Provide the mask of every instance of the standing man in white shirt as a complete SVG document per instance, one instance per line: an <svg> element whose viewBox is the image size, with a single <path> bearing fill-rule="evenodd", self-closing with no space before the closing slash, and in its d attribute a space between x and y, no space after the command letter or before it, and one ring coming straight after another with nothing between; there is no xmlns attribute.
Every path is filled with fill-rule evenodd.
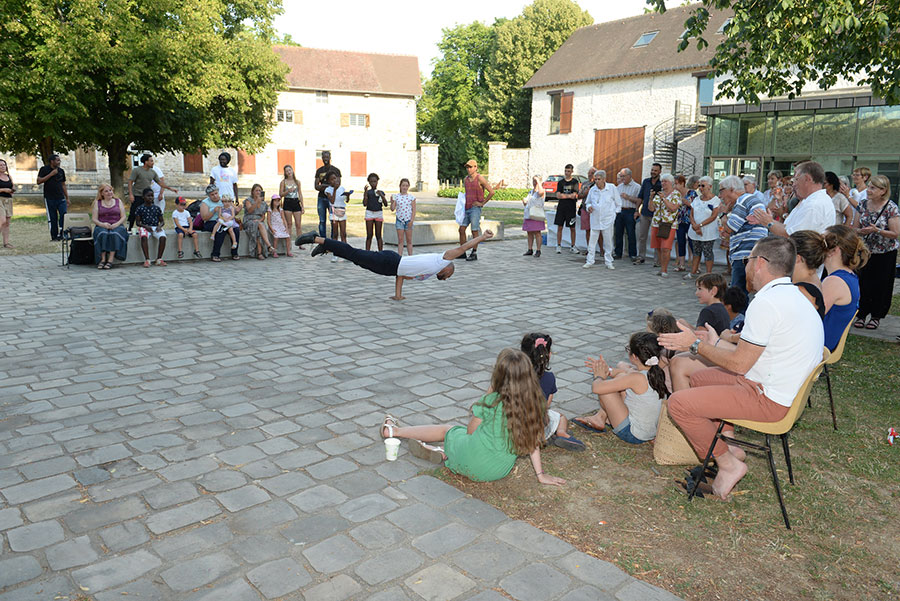
<svg viewBox="0 0 900 601"><path fill-rule="evenodd" d="M215 184L218 189L220 198L231 197L236 203L238 198L238 176L236 171L232 168L228 167L231 157L230 153L224 151L218 156L219 165L213 168L210 173L210 184Z"/></svg>
<svg viewBox="0 0 900 601"><path fill-rule="evenodd" d="M616 216L614 226L614 242L613 259L621 259L623 255L623 238L627 236L628 251L629 259L633 261L638 257L637 247L635 211L642 205L640 196L641 186L633 180L631 169L626 167L621 170L617 177L618 184L617 189L621 202L621 210Z"/></svg>
<svg viewBox="0 0 900 601"><path fill-rule="evenodd" d="M770 236L756 243L748 258L746 273L748 286L757 293L746 311L745 323L737 346L721 343L714 330L708 325L704 340L697 336L691 328L682 325L679 333L659 335L659 342L664 348L698 355L717 366L699 370L690 376L690 387L676 392L668 400L669 415L685 434L699 457L705 456L722 420L743 419L765 422L777 422L784 418L794 402L805 402L795 398L806 378L823 358L824 330L822 322L813 306L791 281L797 252L790 239ZM719 469L710 489L701 482L697 490L715 495L724 500L748 470L743 449L718 440L713 452ZM726 426L726 433L734 430Z"/></svg>
<svg viewBox="0 0 900 601"><path fill-rule="evenodd" d="M749 223L764 225L770 234L786 237L797 231L810 229L824 235L826 228L834 224L835 219L833 202L824 188L825 180L825 171L819 163L812 161L806 161L796 164L794 176L794 193L801 200L782 223L776 221L768 210L756 209L748 219Z"/></svg>
<svg viewBox="0 0 900 601"><path fill-rule="evenodd" d="M154 163L152 169L159 177L159 184L155 180L151 182L150 186L154 193L154 203L164 214L165 210L165 194L164 190L167 188L165 184L165 179L163 171Z"/></svg>
<svg viewBox="0 0 900 601"><path fill-rule="evenodd" d="M607 269L613 270L613 226L621 204L617 188L614 184L606 182L606 171L601 169L594 172L593 186L588 193L585 205L587 210L590 214L590 236L588 243L587 259L583 267L588 269L594 265L596 248L599 239L602 235L603 243L604 258Z"/></svg>

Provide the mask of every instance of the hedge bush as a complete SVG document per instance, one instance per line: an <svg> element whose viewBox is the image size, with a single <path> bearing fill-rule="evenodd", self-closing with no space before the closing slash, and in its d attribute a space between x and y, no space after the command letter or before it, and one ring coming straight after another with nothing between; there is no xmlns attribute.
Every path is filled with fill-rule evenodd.
<svg viewBox="0 0 900 601"><path fill-rule="evenodd" d="M521 188L503 188L505 189L496 190L492 200L499 200L512 201L521 200L532 190ZM446 188L439 191L437 196L445 198L456 198L461 191L462 193L465 189L458 187Z"/></svg>

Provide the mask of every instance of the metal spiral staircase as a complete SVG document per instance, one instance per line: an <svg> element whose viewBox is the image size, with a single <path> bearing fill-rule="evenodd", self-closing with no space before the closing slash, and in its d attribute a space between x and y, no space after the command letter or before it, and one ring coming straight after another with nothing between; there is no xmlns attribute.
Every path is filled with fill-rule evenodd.
<svg viewBox="0 0 900 601"><path fill-rule="evenodd" d="M676 100L674 116L659 123L653 130L653 150L654 160L662 165L664 169L674 173L681 173L687 175L694 174L698 163L698 158L693 154L682 149L678 148L678 142L690 137L705 128L705 120L693 119L693 106L683 104Z"/></svg>

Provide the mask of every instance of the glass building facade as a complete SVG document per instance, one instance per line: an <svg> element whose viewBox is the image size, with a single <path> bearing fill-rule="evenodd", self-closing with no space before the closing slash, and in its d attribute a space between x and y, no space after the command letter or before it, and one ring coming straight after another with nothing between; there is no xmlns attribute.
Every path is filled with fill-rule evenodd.
<svg viewBox="0 0 900 601"><path fill-rule="evenodd" d="M760 105L724 105L704 107L703 111L707 116L707 129L704 154L707 171L718 182L727 175L751 174L756 176L763 190L766 186L766 174L773 168L790 175L794 162L811 159L821 163L827 171L849 176L856 167L868 167L873 173L888 176L892 185L892 196L896 201L900 187L900 106L886 106L871 97L850 96L842 98L765 102Z"/></svg>

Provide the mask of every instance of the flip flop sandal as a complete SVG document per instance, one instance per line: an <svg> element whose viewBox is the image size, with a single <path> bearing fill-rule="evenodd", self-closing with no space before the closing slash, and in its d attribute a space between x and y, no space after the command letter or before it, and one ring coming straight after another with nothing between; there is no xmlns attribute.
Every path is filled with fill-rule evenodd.
<svg viewBox="0 0 900 601"><path fill-rule="evenodd" d="M112 269L113 265L111 262L106 262L103 268L106 270Z"/></svg>
<svg viewBox="0 0 900 601"><path fill-rule="evenodd" d="M184 257L184 252L182 251L178 251L177 255L177 259L178 257L180 259Z"/></svg>
<svg viewBox="0 0 900 601"><path fill-rule="evenodd" d="M701 475L700 471L703 465L698 465L689 470L685 470L689 478L696 481L706 482L708 478L715 478L719 469L714 465L712 464L707 466L707 468Z"/></svg>
<svg viewBox="0 0 900 601"><path fill-rule="evenodd" d="M607 428L600 429L593 426L576 418L572 420L572 423L584 429L594 433L605 433Z"/></svg>
<svg viewBox="0 0 900 601"><path fill-rule="evenodd" d="M877 330L880 324L880 320L878 319L872 319L865 325L865 329L870 330Z"/></svg>
<svg viewBox="0 0 900 601"><path fill-rule="evenodd" d="M434 463L443 463L445 455L442 447L423 442L411 438L408 442L408 447L411 454L416 457Z"/></svg>
<svg viewBox="0 0 900 601"><path fill-rule="evenodd" d="M105 264L106 263L102 262L100 264L99 262L97 269L103 269L105 268Z"/></svg>
<svg viewBox="0 0 900 601"><path fill-rule="evenodd" d="M858 319L853 323L854 328L864 328L865 326L865 321L862 319Z"/></svg>
<svg viewBox="0 0 900 601"><path fill-rule="evenodd" d="M563 437L555 434L550 436L547 442L550 445L555 446L570 451L580 452L586 450L586 444L573 436Z"/></svg>
<svg viewBox="0 0 900 601"><path fill-rule="evenodd" d="M382 439L389 438L393 438L393 428L399 428L399 424L397 419L390 415L386 415L381 426L380 431L380 435ZM386 438L384 435L384 431L386 428L388 431L388 435Z"/></svg>
<svg viewBox="0 0 900 601"><path fill-rule="evenodd" d="M691 491L696 485L696 491L694 492L694 496L700 498L708 498L723 501L714 491L712 485L706 482L700 482L696 484L691 479L681 480L676 479L675 482L679 490L689 495ZM729 494L727 498L723 500L729 502L734 498Z"/></svg>

